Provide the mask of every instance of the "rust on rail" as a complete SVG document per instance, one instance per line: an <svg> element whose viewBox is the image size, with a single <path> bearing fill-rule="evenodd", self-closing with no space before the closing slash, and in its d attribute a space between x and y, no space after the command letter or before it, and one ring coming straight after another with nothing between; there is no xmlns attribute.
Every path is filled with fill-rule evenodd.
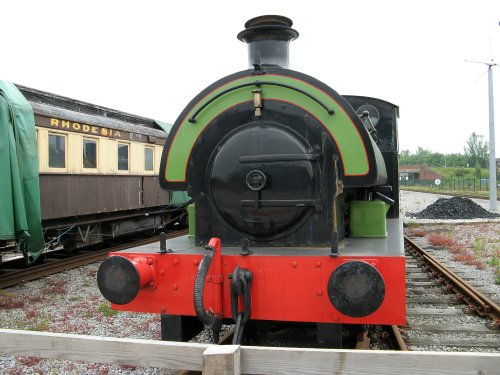
<svg viewBox="0 0 500 375"><path fill-rule="evenodd" d="M20 283L34 280L43 277L70 269L83 266L92 263L105 259L109 253L147 244L154 242L159 241L159 234L145 239L138 240L124 244L109 247L103 250L89 251L88 253L77 255L50 263L38 265L23 269L13 271L0 276L0 289L12 286ZM167 238L171 238L187 234L187 229L180 231L173 231L167 234Z"/></svg>

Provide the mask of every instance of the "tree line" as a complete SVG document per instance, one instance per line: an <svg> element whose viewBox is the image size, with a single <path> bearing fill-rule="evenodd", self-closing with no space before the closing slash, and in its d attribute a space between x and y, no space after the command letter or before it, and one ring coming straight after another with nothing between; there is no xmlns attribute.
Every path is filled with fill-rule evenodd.
<svg viewBox="0 0 500 375"><path fill-rule="evenodd" d="M488 142L484 141L484 136L472 133L467 140L464 149L464 153L457 153L445 154L428 150L418 147L417 151L413 153L408 150L404 150L400 151L400 164L402 165L425 164L432 167L449 167L464 168L468 167L473 168L486 168L489 163L489 153Z"/></svg>

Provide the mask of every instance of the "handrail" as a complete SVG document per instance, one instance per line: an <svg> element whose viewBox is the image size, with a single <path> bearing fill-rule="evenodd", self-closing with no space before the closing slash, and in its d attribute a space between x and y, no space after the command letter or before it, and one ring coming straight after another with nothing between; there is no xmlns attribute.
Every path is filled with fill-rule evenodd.
<svg viewBox="0 0 500 375"><path fill-rule="evenodd" d="M303 90L289 85L275 82L267 81L255 81L238 85L225 90L219 93L203 104L187 121L191 123L196 123L196 118L200 112L206 108L210 104L217 99L226 94L230 92L244 87L253 86L261 87L263 85L268 85L282 87L290 89L298 92L308 97L316 102L321 106L327 111L329 115L334 115L334 110L327 107L328 106L319 100L319 99Z"/></svg>

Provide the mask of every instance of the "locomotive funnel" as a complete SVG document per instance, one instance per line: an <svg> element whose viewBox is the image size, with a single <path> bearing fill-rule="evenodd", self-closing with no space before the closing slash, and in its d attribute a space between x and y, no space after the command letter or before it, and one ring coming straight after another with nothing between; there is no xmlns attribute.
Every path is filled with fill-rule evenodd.
<svg viewBox="0 0 500 375"><path fill-rule="evenodd" d="M289 45L290 41L297 39L299 35L297 31L291 28L293 24L292 20L286 17L277 15L265 15L250 19L245 24L245 30L241 31L237 36L238 39L248 44L249 60L249 66L258 65L272 65L287 68L289 67Z"/></svg>

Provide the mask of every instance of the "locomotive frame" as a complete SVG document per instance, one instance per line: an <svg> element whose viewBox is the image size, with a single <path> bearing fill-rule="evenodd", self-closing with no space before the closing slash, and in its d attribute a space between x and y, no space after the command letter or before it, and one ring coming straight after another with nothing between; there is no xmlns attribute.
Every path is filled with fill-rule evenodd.
<svg viewBox="0 0 500 375"><path fill-rule="evenodd" d="M405 264L402 225L399 215L397 120L400 111L396 105L375 98L340 95L327 85L310 76L288 69L280 64L288 61L287 43L298 36L290 20L280 16L263 16L248 21L238 38L249 44L251 69L227 76L205 89L190 102L175 123L165 145L160 170L160 184L164 189L187 190L195 203L190 219L195 229L193 236L172 240L157 247L151 245L113 254L101 265L97 278L101 291L115 309L162 313L162 338L173 340L185 340L196 325L195 316L217 336L222 321L233 318L238 330L232 343L239 343L244 324L250 321L317 323L319 343L339 345L339 324L405 324ZM274 56L280 50L284 55Z"/></svg>

